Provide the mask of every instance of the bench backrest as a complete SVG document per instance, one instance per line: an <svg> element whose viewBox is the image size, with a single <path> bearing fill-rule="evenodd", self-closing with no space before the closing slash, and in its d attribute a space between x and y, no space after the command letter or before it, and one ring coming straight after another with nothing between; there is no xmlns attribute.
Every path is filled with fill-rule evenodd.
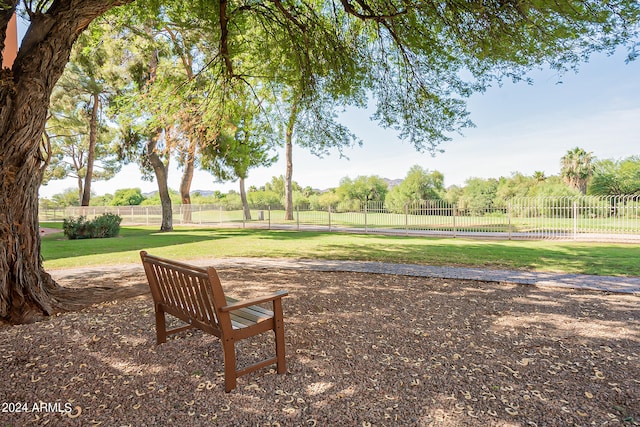
<svg viewBox="0 0 640 427"><path fill-rule="evenodd" d="M141 256L148 281L155 304L160 304L164 310L181 319L193 324L219 336L221 327L219 319L221 314L224 320L228 322L228 314L220 313L219 308L227 304L218 275L213 267L202 268L153 256L142 251Z"/></svg>

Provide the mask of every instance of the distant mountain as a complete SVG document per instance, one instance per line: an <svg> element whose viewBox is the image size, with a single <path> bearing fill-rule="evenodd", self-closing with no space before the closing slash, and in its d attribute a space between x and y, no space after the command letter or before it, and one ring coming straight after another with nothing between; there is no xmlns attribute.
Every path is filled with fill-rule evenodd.
<svg viewBox="0 0 640 427"><path fill-rule="evenodd" d="M211 196L215 194L215 191L211 190L195 190L190 192L190 195L195 195L193 194L197 193L204 197Z"/></svg>
<svg viewBox="0 0 640 427"><path fill-rule="evenodd" d="M387 184L389 189L390 189L400 184L404 179L394 179L382 178ZM203 190L197 189L199 190L194 190L190 192L191 196L198 192L201 196L205 197L214 195L216 191L210 190ZM151 192L143 193L144 198L149 198L154 197L157 193L157 191L153 191ZM322 193L332 190L329 188L325 189L315 189L313 190L318 192Z"/></svg>
<svg viewBox="0 0 640 427"><path fill-rule="evenodd" d="M403 179L395 179L381 178L388 183L388 189L390 189L398 185L403 182Z"/></svg>

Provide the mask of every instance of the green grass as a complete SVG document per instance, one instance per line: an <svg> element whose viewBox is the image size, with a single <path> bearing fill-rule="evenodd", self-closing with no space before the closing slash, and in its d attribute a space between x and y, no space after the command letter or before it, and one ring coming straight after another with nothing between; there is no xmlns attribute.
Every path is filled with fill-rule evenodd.
<svg viewBox="0 0 640 427"><path fill-rule="evenodd" d="M180 260L227 257L273 257L348 260L358 260L435 265L460 266L607 275L621 275L640 276L640 247L636 245L547 241L512 241L411 237L310 232L276 231L245 229L176 228L174 232L159 232L156 227L123 227L118 238L67 241L62 234L52 234L42 239L42 252L45 268L51 269L139 262L138 252L144 249L156 255ZM40 226L60 227L60 224L44 224Z"/></svg>

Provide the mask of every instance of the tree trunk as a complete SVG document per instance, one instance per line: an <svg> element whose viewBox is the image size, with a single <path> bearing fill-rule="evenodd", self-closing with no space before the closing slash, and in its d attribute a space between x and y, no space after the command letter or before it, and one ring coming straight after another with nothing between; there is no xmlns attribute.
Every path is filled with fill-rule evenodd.
<svg viewBox="0 0 640 427"><path fill-rule="evenodd" d="M42 267L38 216L38 194L48 153L45 152L43 138L50 95L68 60L73 43L91 21L111 8L129 1L99 2L88 0L53 1L46 13L34 14L11 71L7 68L0 70L0 207L0 310L0 318L15 324L32 321L44 315L50 315L59 305L50 292L58 286ZM8 3L9 8L0 12L0 43L4 46L6 26L16 1Z"/></svg>
<svg viewBox="0 0 640 427"><path fill-rule="evenodd" d="M157 143L163 134L163 129L157 128L149 138L146 145L146 152L147 158L155 173L160 197L162 212L162 218L160 231L173 231L172 218L172 205L168 188L167 179L168 175L167 171L167 167L160 156L157 151ZM157 49L155 49L150 59L149 68L149 84L155 80L156 76L159 59ZM168 136L165 128L164 133L165 138Z"/></svg>
<svg viewBox="0 0 640 427"><path fill-rule="evenodd" d="M93 105L90 119L89 140L89 148L88 146L86 173L84 179L84 188L81 200L81 206L89 206L91 194L91 185L95 159L95 150L97 138L97 126L99 107L99 94L93 94Z"/></svg>
<svg viewBox="0 0 640 427"><path fill-rule="evenodd" d="M293 220L293 200L292 187L293 165L292 157L293 135L298 112L298 106L299 98L296 96L292 103L289 118L287 125L285 139L285 156L286 164L285 187L285 220Z"/></svg>
<svg viewBox="0 0 640 427"><path fill-rule="evenodd" d="M162 160L156 151L157 140L161 135L159 131L156 136L149 139L147 143L147 156L156 176L161 203L162 213L161 231L173 231L172 218L172 204L168 188L167 179L168 178L167 167Z"/></svg>
<svg viewBox="0 0 640 427"><path fill-rule="evenodd" d="M0 212L0 276L0 318L13 323L26 323L36 320L42 316L52 314L56 304L50 293L57 285L43 269L40 254L40 241L38 217L38 189L42 180L41 164L45 163L37 146L28 148L29 138L14 137L3 140L2 154L0 154L0 204L2 208ZM16 126L6 126L3 131L4 135L17 133Z"/></svg>
<svg viewBox="0 0 640 427"><path fill-rule="evenodd" d="M251 220L251 215L248 203L245 187L245 179L241 177L239 180L240 192L241 199L243 207L244 217L245 220Z"/></svg>
<svg viewBox="0 0 640 427"><path fill-rule="evenodd" d="M587 190L588 180L589 179L582 179L582 177L579 181L579 190L583 196L584 195L585 195Z"/></svg>
<svg viewBox="0 0 640 427"><path fill-rule="evenodd" d="M76 178L77 178L78 191L79 201L81 201L83 196L83 180L81 176L77 176Z"/></svg>
<svg viewBox="0 0 640 427"><path fill-rule="evenodd" d="M183 223L192 223L192 209L190 195L190 190L194 172L195 157L197 142L196 138L190 136L186 155L185 168L181 179L180 190L183 212ZM169 28L166 29L169 34L177 51L181 52L181 58L187 79L190 81L194 79L193 66L193 59L189 49L184 49L176 34Z"/></svg>
<svg viewBox="0 0 640 427"><path fill-rule="evenodd" d="M183 212L183 223L192 223L192 214L190 194L190 189L194 173L195 153L195 143L191 143L186 157L185 168L181 179L180 190Z"/></svg>

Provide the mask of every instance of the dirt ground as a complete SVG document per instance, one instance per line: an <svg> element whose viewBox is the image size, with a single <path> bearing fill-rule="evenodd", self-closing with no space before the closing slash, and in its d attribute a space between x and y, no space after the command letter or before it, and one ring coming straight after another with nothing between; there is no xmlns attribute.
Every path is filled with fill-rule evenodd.
<svg viewBox="0 0 640 427"><path fill-rule="evenodd" d="M206 426L210 425L273 426L543 426L640 425L640 296L497 283L354 273L332 273L234 268L219 271L228 294L242 298L286 288L291 293L284 301L288 372L282 376L267 368L240 378L236 391L224 393L221 346L215 337L196 331L181 334L156 347L153 308L141 272L124 272L114 275L66 279L60 283L79 295L76 310L30 325L0 326L0 426L59 425L85 426L154 425ZM240 365L272 352L270 336L237 345Z"/></svg>

